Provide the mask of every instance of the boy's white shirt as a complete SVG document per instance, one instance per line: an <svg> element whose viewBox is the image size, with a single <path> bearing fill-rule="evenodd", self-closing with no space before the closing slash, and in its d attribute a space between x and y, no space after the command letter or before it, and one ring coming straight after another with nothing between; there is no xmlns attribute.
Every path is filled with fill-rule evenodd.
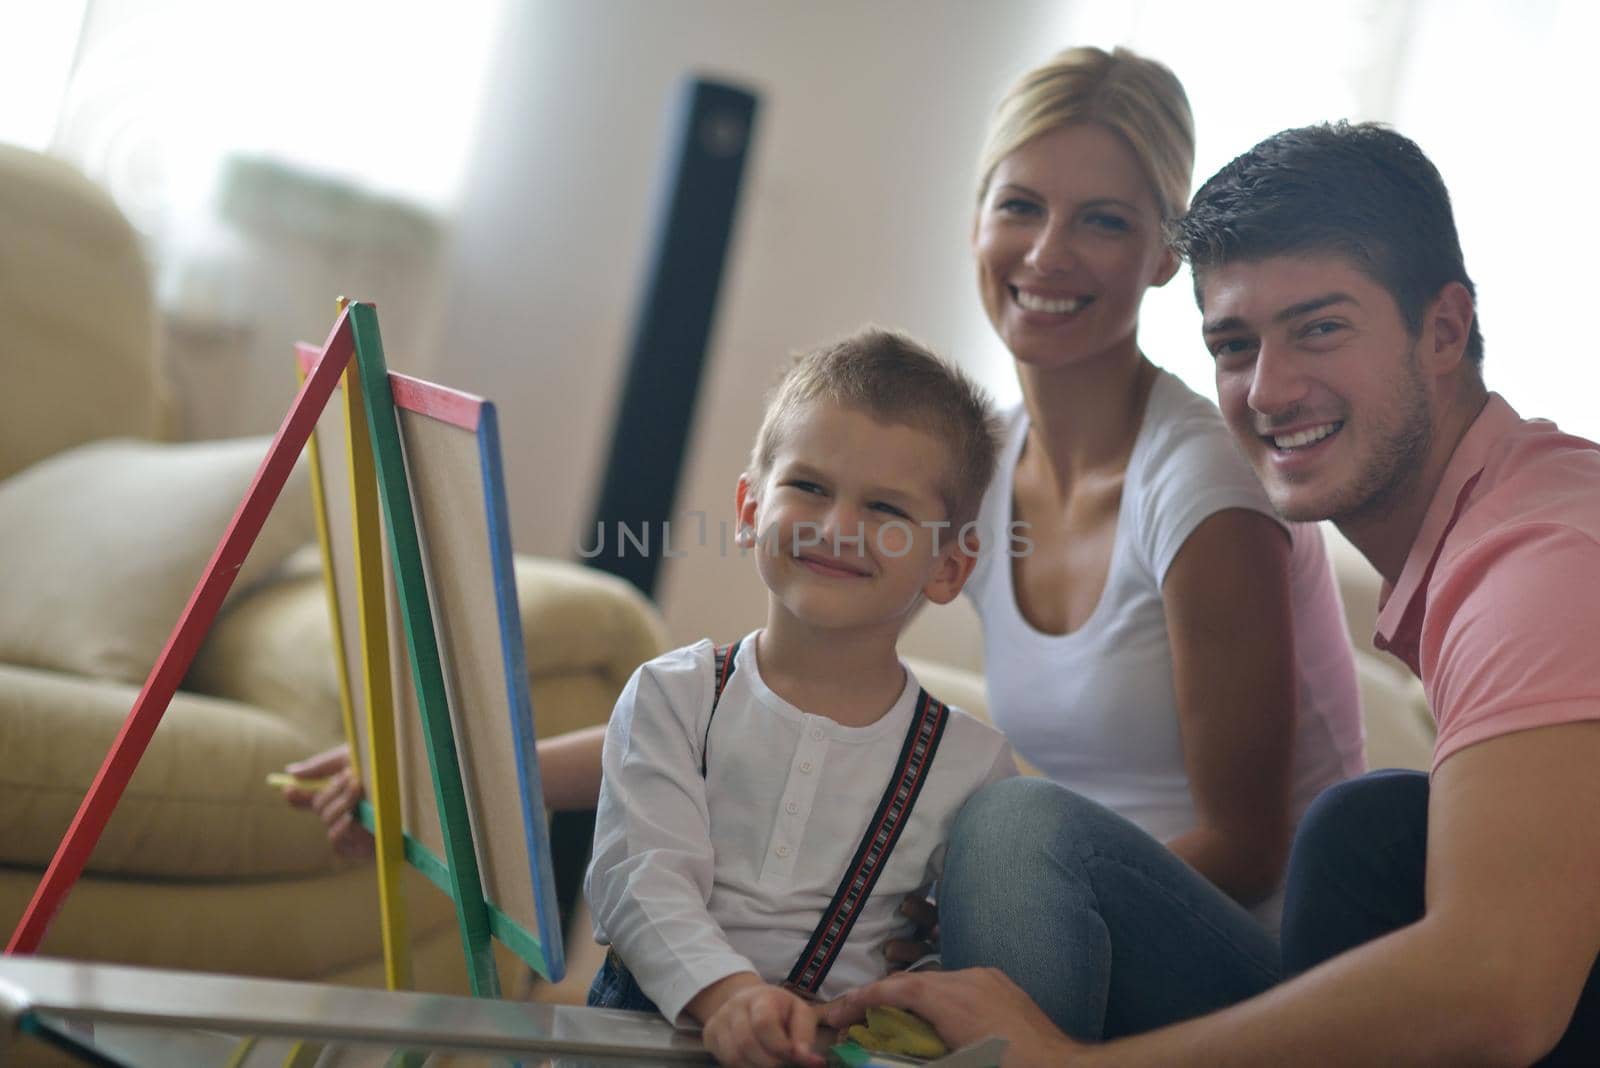
<svg viewBox="0 0 1600 1068"><path fill-rule="evenodd" d="M611 944L667 1019L685 1025L684 1006L707 985L736 972L753 971L772 983L784 981L838 887L897 762L920 689L911 671L893 709L869 727L850 727L799 709L768 689L757 667L756 632L744 639L716 712L704 780L699 772L714 683L714 646L709 640L667 653L636 670L617 702L606 737L594 854L585 884L597 940ZM885 974L882 942L911 929L897 909L906 893L927 889L942 870L945 840L960 805L982 785L1017 774L1014 758L1002 734L953 707L942 740L906 828L819 993L828 998Z"/></svg>

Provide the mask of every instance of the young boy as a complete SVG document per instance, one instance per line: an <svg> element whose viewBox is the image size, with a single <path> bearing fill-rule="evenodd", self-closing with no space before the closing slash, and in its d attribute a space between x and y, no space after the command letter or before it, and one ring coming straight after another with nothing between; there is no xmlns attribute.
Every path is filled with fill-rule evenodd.
<svg viewBox="0 0 1600 1068"><path fill-rule="evenodd" d="M940 873L947 830L965 799L983 785L1016 773L1010 749L994 728L928 698L896 655L897 637L925 599L942 605L957 597L976 560L977 544L969 531L996 461L996 429L985 398L964 376L903 335L869 329L798 359L773 395L736 495L738 545L751 550L769 594L766 626L723 650L706 641L661 656L636 672L619 699L606 736L594 855L586 883L597 939L613 947L590 992L590 1005L660 1011L673 1022L703 1024L706 1045L723 1063L822 1063L810 1048L817 1017L812 1004L885 974L881 944L909 927L897 909L908 892L924 892Z"/></svg>

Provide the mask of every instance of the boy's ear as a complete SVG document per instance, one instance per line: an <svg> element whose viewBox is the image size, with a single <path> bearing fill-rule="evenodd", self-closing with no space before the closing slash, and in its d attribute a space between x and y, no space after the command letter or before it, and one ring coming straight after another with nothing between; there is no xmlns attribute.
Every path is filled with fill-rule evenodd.
<svg viewBox="0 0 1600 1068"><path fill-rule="evenodd" d="M759 503L755 494L754 485L748 473L742 473L739 478L736 489L736 520L735 543L742 546L754 545L756 512Z"/></svg>
<svg viewBox="0 0 1600 1068"><path fill-rule="evenodd" d="M978 560L979 540L975 531L968 529L963 531L952 541L942 546L932 574L922 590L927 600L935 604L948 604L958 596L972 572Z"/></svg>

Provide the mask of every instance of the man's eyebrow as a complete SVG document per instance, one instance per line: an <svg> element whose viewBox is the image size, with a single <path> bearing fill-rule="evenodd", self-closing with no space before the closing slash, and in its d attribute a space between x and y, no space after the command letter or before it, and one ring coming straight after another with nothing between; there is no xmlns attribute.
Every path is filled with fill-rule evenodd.
<svg viewBox="0 0 1600 1068"><path fill-rule="evenodd" d="M1272 324L1281 324L1340 303L1358 303L1353 296L1342 292L1334 292L1290 305L1273 315L1271 320ZM1237 316L1229 316L1221 319L1202 322L1202 333L1207 335L1249 328L1246 320Z"/></svg>

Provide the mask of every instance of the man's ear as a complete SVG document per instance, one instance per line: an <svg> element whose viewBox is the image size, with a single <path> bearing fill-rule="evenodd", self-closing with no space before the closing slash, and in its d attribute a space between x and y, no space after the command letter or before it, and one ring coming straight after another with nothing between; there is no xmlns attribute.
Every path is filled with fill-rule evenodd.
<svg viewBox="0 0 1600 1068"><path fill-rule="evenodd" d="M978 536L970 524L952 541L940 547L938 560L930 577L923 590L924 595L928 601L940 605L950 603L958 596L972 572L978 560L979 544Z"/></svg>
<svg viewBox="0 0 1600 1068"><path fill-rule="evenodd" d="M736 522L735 543L747 547L755 543L755 521L758 502L754 489L754 485L748 473L742 473L739 478L736 489Z"/></svg>
<svg viewBox="0 0 1600 1068"><path fill-rule="evenodd" d="M1462 283L1453 280L1445 285L1425 310L1420 350L1423 366L1435 376L1453 372L1464 359L1475 313L1472 295Z"/></svg>

